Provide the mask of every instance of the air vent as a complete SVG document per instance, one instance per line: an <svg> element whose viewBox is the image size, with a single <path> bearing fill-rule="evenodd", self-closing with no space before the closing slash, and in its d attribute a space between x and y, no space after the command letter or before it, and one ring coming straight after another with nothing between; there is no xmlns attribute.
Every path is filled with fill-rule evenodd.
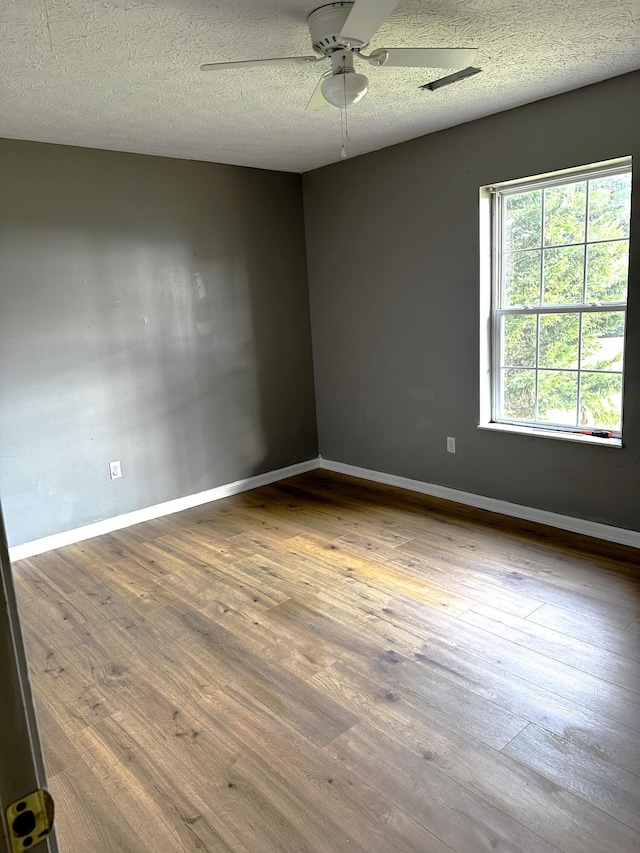
<svg viewBox="0 0 640 853"><path fill-rule="evenodd" d="M482 69L473 67L471 66L442 78L430 82L419 87L420 89L434 91L480 73Z"/></svg>

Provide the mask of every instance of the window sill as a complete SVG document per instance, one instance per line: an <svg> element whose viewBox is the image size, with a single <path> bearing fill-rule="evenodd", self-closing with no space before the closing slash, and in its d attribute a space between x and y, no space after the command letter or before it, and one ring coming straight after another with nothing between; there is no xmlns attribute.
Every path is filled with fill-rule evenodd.
<svg viewBox="0 0 640 853"><path fill-rule="evenodd" d="M506 433L519 434L584 444L591 445L595 445L619 449L623 447L623 443L621 438L604 438L561 431L541 428L536 428L517 425L490 422L477 425L479 429Z"/></svg>

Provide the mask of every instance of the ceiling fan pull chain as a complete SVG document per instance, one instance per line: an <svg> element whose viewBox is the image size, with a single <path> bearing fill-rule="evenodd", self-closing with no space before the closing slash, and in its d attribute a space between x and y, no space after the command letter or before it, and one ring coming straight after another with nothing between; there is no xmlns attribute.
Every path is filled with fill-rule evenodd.
<svg viewBox="0 0 640 853"><path fill-rule="evenodd" d="M349 131L348 116L348 106L345 101L345 135L346 141L349 145L351 142Z"/></svg>
<svg viewBox="0 0 640 853"><path fill-rule="evenodd" d="M346 158L347 154L345 142L344 115L343 111L341 108L340 112L341 120L341 133L342 141L341 154L341 158Z"/></svg>
<svg viewBox="0 0 640 853"><path fill-rule="evenodd" d="M344 99L343 101L344 105L344 109L341 109L341 122L342 140L341 157L346 159L347 155L346 143L349 141L348 126L348 114L347 109L346 86L346 74L342 75Z"/></svg>

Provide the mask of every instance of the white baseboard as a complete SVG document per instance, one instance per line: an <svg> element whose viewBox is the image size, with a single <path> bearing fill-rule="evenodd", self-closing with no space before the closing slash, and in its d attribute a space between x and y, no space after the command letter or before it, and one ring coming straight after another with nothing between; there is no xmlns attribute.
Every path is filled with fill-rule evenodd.
<svg viewBox="0 0 640 853"><path fill-rule="evenodd" d="M619 544L640 548L640 532L572 517L403 477L363 468L318 457L310 460L173 500L15 546L9 549L10 558L13 562L111 532L266 485L319 468L452 501L459 503Z"/></svg>
<svg viewBox="0 0 640 853"><path fill-rule="evenodd" d="M9 548L9 555L12 562L43 553L68 545L144 522L266 485L318 468L318 458L306 461L220 486L198 493L179 498L59 533Z"/></svg>
<svg viewBox="0 0 640 853"><path fill-rule="evenodd" d="M405 489L525 520L547 525L572 532L640 549L640 532L555 513L437 485L324 459L320 457L319 467L330 471Z"/></svg>

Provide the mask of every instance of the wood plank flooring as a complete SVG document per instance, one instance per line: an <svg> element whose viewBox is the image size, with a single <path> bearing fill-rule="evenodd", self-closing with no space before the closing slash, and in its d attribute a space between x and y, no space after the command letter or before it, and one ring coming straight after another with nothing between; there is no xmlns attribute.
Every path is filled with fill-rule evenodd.
<svg viewBox="0 0 640 853"><path fill-rule="evenodd" d="M640 554L344 476L316 472L16 563L14 569L62 850L96 853L178 853L182 851L272 853L638 853L640 846Z"/></svg>

